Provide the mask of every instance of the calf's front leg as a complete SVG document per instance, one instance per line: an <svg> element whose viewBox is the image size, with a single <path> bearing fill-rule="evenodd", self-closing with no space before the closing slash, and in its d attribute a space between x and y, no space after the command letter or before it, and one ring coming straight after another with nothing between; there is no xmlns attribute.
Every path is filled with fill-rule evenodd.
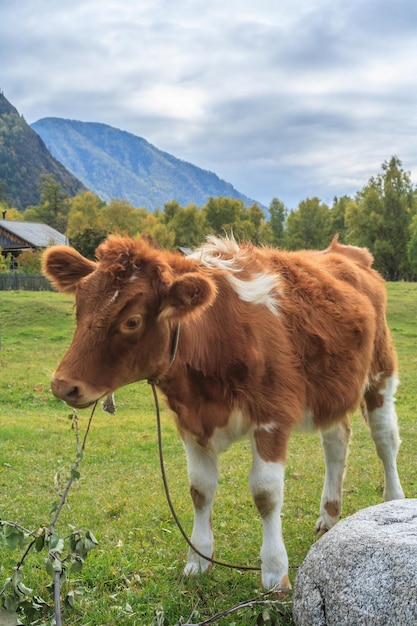
<svg viewBox="0 0 417 626"><path fill-rule="evenodd" d="M265 460L259 453L259 442L266 437L256 439L256 436L252 441L253 463L249 478L249 485L256 506L262 518L263 530L263 540L260 554L261 560L262 583L264 588L269 589L276 587L287 589L291 588L288 575L288 559L282 536L281 512L283 503L284 485L284 462L280 460ZM274 450L273 441L272 445L270 449Z"/></svg>
<svg viewBox="0 0 417 626"><path fill-rule="evenodd" d="M213 558L214 541L211 522L213 502L218 482L218 471L217 456L208 451L193 440L188 440L184 442L186 454L191 497L193 502L194 514L194 521L191 542L199 552L206 556ZM210 562L199 555L190 548L188 555L188 560L184 570L185 575L195 575L206 571L210 566Z"/></svg>

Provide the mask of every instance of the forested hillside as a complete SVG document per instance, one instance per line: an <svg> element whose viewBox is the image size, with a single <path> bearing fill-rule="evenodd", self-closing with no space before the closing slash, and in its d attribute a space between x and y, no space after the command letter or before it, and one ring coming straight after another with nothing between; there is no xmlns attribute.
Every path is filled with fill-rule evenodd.
<svg viewBox="0 0 417 626"><path fill-rule="evenodd" d="M141 207L151 211L157 208L163 209L164 203L174 201L186 205L190 203L202 206L212 197L224 196L241 200L248 206L255 202L239 192L229 183L219 178L215 173L204 170L158 149L143 138L104 124L83 122L57 118L44 118L32 124L32 128L41 136L51 153L62 163L94 193L107 202L113 199L123 199L137 208Z"/></svg>
<svg viewBox="0 0 417 626"><path fill-rule="evenodd" d="M25 120L0 91L0 196L7 200L20 210L24 209L29 205L37 205L40 199L39 176L51 174L66 190L70 197L86 189L83 184L50 154L43 141L33 129L27 124Z"/></svg>
<svg viewBox="0 0 417 626"><path fill-rule="evenodd" d="M42 179L42 193L39 205L28 209L22 214L13 209L7 210L7 218L44 222L69 236L71 244L83 254L93 259L96 247L109 233L118 233L145 237L161 248L198 247L208 234L232 235L238 240L292 249L325 249L337 232L341 242L368 248L374 256L374 266L389 280L417 280L417 192L399 159L395 156L382 164L382 171L371 178L365 186L352 197L346 196L335 198L331 207L315 197L301 201L297 209L290 212L277 197L272 200L269 207L269 216L255 203L248 208L241 200L226 197L210 198L201 208L195 204L181 205L176 201L166 202L162 210L148 211L144 208L135 208L124 200L111 200L108 204L89 191L69 199L60 186L50 175Z"/></svg>

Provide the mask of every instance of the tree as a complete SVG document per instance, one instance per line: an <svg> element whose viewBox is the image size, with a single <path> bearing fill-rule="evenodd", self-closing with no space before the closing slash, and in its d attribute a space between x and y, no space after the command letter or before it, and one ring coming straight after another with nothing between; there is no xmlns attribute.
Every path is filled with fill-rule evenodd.
<svg viewBox="0 0 417 626"><path fill-rule="evenodd" d="M144 236L158 246L162 248L171 249L174 247L175 237L175 232L162 221L158 219L153 214L149 213L146 219L142 236Z"/></svg>
<svg viewBox="0 0 417 626"><path fill-rule="evenodd" d="M41 194L39 207L41 215L44 215L43 221L62 233L66 233L69 208L69 197L61 185L52 174L42 174L39 178L39 183Z"/></svg>
<svg viewBox="0 0 417 626"><path fill-rule="evenodd" d="M410 266L411 274L410 278L416 279L417 275L417 214L414 215L409 229L410 233L410 237L407 246L407 253L408 261Z"/></svg>
<svg viewBox="0 0 417 626"><path fill-rule="evenodd" d="M252 241L256 245L260 245L261 241L262 233L262 229L265 219L265 215L263 211L258 204L254 203L254 204L244 211L245 216L247 220L252 227L252 234L246 239Z"/></svg>
<svg viewBox="0 0 417 626"><path fill-rule="evenodd" d="M368 247L374 256L375 260L375 267L389 280L396 280L410 272L409 257L407 252L410 233L410 224L416 208L415 192L411 183L409 174L402 169L402 162L394 155L389 162L385 161L382 165L382 171L376 176L371 178L362 191L357 194L354 205L350 206L346 212L347 235L350 242Z"/></svg>
<svg viewBox="0 0 417 626"><path fill-rule="evenodd" d="M42 251L26 250L19 255L18 260L18 266L19 270L26 274L41 274L41 265Z"/></svg>
<svg viewBox="0 0 417 626"><path fill-rule="evenodd" d="M174 201L164 203L164 209L160 216L160 221L166 224L172 221L175 217L178 211L182 208L176 200L172 200Z"/></svg>
<svg viewBox="0 0 417 626"><path fill-rule="evenodd" d="M216 198L210 197L208 202L202 209L205 222L206 231L215 235L234 234L239 230L239 225L243 217L245 207L242 201L237 199L222 197Z"/></svg>
<svg viewBox="0 0 417 626"><path fill-rule="evenodd" d="M325 204L320 202L319 198L315 197L300 202L298 209L289 214L287 220L287 232L286 241L289 248L293 250L302 249L319 249L328 246L329 216L329 207Z"/></svg>
<svg viewBox="0 0 417 626"><path fill-rule="evenodd" d="M67 229L68 214L70 206L68 194L64 190L59 182L57 182L53 174L43 174L39 176L40 198L39 206L34 206L28 207L24 213L24 220L45 223L62 233L66 233Z"/></svg>
<svg viewBox="0 0 417 626"><path fill-rule="evenodd" d="M193 247L201 243L204 237L204 218L202 213L195 204L191 204L185 207L181 206L176 200L164 203L164 209L161 214L157 211L153 214L158 223L158 227L152 226L153 234L157 233L157 239L160 244L161 237L165 242L164 247L177 247L181 246L188 247ZM166 237L169 231L170 236Z"/></svg>
<svg viewBox="0 0 417 626"><path fill-rule="evenodd" d="M175 233L174 246L177 247L181 246L193 248L201 244L204 238L204 217L202 213L195 204L191 204L185 207L178 207L169 222L165 225Z"/></svg>
<svg viewBox="0 0 417 626"><path fill-rule="evenodd" d="M22 213L18 210L19 209L7 207L6 205L1 205L1 203L0 202L0 206L1 216L2 217L3 210L4 212L5 210L5 218L6 220L17 221L23 221L23 217Z"/></svg>
<svg viewBox="0 0 417 626"><path fill-rule="evenodd" d="M285 207L284 203L277 198L273 198L269 206L269 210L270 218L269 223L272 234L272 245L279 247L284 246L285 238L285 225L288 213L288 209Z"/></svg>
<svg viewBox="0 0 417 626"><path fill-rule="evenodd" d="M93 261L95 257L95 251L99 244L103 242L107 236L107 232L98 228L88 228L83 231L75 234L74 236L70 238L70 243L80 254Z"/></svg>
<svg viewBox="0 0 417 626"><path fill-rule="evenodd" d="M346 212L353 201L350 197L345 195L339 198L335 197L329 213L328 226L329 230L328 234L329 244L334 235L338 234L341 242L346 241L347 226L346 225Z"/></svg>
<svg viewBox="0 0 417 626"><path fill-rule="evenodd" d="M378 206L378 197L374 190L367 193L367 201L366 206L357 193L357 200L350 202L346 208L345 216L346 232L346 238L348 243L362 247L373 248L373 242L377 239L381 218Z"/></svg>
<svg viewBox="0 0 417 626"><path fill-rule="evenodd" d="M109 233L116 233L133 236L142 232L145 224L148 213L144 208L136 209L127 202L123 200L114 199L107 205L102 208L100 212L99 227Z"/></svg>
<svg viewBox="0 0 417 626"><path fill-rule="evenodd" d="M100 221L100 211L105 204L100 198L91 192L88 191L77 195L70 201L70 209L68 217L68 228L67 233L69 238L73 238L76 234L81 233L89 229L97 229Z"/></svg>
<svg viewBox="0 0 417 626"><path fill-rule="evenodd" d="M4 254L2 250L2 248L0 248L0 273L5 273L9 271L10 271L12 259L10 254Z"/></svg>

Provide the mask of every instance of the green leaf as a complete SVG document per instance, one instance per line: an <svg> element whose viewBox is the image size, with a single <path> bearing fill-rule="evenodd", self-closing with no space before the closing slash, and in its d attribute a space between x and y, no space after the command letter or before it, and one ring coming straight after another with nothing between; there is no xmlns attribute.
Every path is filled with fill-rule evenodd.
<svg viewBox="0 0 417 626"><path fill-rule="evenodd" d="M12 578L10 577L8 577L5 582L3 588L3 592L4 592L9 588L12 586Z"/></svg>
<svg viewBox="0 0 417 626"><path fill-rule="evenodd" d="M54 572L51 560L48 558L46 559L45 560L45 564L46 570L49 576L53 577L54 576Z"/></svg>
<svg viewBox="0 0 417 626"><path fill-rule="evenodd" d="M71 551L74 552L76 548L77 542L79 539L79 534L77 533L73 534L69 537L69 546Z"/></svg>
<svg viewBox="0 0 417 626"><path fill-rule="evenodd" d="M60 559L56 557L55 556L52 560L52 568L54 572L58 572L61 573L62 571L62 564Z"/></svg>
<svg viewBox="0 0 417 626"><path fill-rule="evenodd" d="M71 472L71 476L72 480L78 480L80 477L80 472L78 470L72 469Z"/></svg>
<svg viewBox="0 0 417 626"><path fill-rule="evenodd" d="M4 530L4 537L6 544L10 549L14 549L23 544L25 538L24 533L20 530L8 524Z"/></svg>
<svg viewBox="0 0 417 626"><path fill-rule="evenodd" d="M19 601L16 597L8 595L4 599L4 607L6 610L10 612L14 612L18 609L19 605Z"/></svg>
<svg viewBox="0 0 417 626"><path fill-rule="evenodd" d="M13 535L9 536L10 537L5 538L6 544L9 548L13 550L14 549L19 545L19 539L17 536Z"/></svg>
<svg viewBox="0 0 417 626"><path fill-rule="evenodd" d="M35 542L35 548L37 552L39 552L44 548L45 544L45 530L44 528L42 534L38 536Z"/></svg>
<svg viewBox="0 0 417 626"><path fill-rule="evenodd" d="M10 611L0 607L0 624L3 626L16 626L18 623L17 618L17 614L14 610Z"/></svg>
<svg viewBox="0 0 417 626"><path fill-rule="evenodd" d="M94 549L99 543L92 532L89 530L87 530L83 538L80 534L73 535L70 541L71 550L81 557L85 558L90 550Z"/></svg>
<svg viewBox="0 0 417 626"><path fill-rule="evenodd" d="M61 586L63 586L67 581L67 575L66 570L64 567L60 575L60 581L59 581Z"/></svg>
<svg viewBox="0 0 417 626"><path fill-rule="evenodd" d="M257 620L257 626L275 626L276 622L275 618L271 614L270 610L267 608L262 611L262 613L258 615Z"/></svg>
<svg viewBox="0 0 417 626"><path fill-rule="evenodd" d="M72 590L66 595L65 600L65 605L66 605L71 608L74 608L75 600L75 595L73 590Z"/></svg>
<svg viewBox="0 0 417 626"><path fill-rule="evenodd" d="M70 572L72 573L76 573L80 571L81 571L82 567L83 567L84 561L79 555L76 555L72 557L71 561L71 565Z"/></svg>
<svg viewBox="0 0 417 626"><path fill-rule="evenodd" d="M16 589L20 595L26 596L32 594L32 589L26 587L22 582L17 585Z"/></svg>
<svg viewBox="0 0 417 626"><path fill-rule="evenodd" d="M86 557L87 553L87 552L84 546L84 542L83 538L78 538L75 544L74 551L75 553L81 557Z"/></svg>
<svg viewBox="0 0 417 626"><path fill-rule="evenodd" d="M54 478L54 488L57 490L59 490L59 486L61 477L61 474L62 470L58 470L55 475Z"/></svg>
<svg viewBox="0 0 417 626"><path fill-rule="evenodd" d="M99 543L92 532L88 529L86 532L84 543L85 549L88 551L94 549Z"/></svg>
<svg viewBox="0 0 417 626"><path fill-rule="evenodd" d="M23 572L19 569L15 569L14 571L11 579L12 585L14 588L22 581L23 577Z"/></svg>
<svg viewBox="0 0 417 626"><path fill-rule="evenodd" d="M37 610L48 606L46 602L39 596L33 596L33 607Z"/></svg>
<svg viewBox="0 0 417 626"><path fill-rule="evenodd" d="M76 597L77 596L83 596L85 591L81 588L77 588L68 592L68 593L65 598L65 605L71 608L74 608Z"/></svg>
<svg viewBox="0 0 417 626"><path fill-rule="evenodd" d="M19 608L23 613L26 619L26 622L30 624L40 623L39 619L42 613L48 605L40 598L35 597L31 600L26 600L20 603ZM24 623L19 621L18 624L20 625Z"/></svg>
<svg viewBox="0 0 417 626"><path fill-rule="evenodd" d="M63 539L60 538L58 534L54 533L50 538L49 543L50 550L54 552L61 552L64 548L64 543Z"/></svg>

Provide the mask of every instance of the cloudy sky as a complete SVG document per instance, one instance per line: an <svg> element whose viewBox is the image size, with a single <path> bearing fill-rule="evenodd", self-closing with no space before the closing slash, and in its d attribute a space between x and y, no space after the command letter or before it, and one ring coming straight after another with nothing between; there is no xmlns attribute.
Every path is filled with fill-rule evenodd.
<svg viewBox="0 0 417 626"><path fill-rule="evenodd" d="M0 89L29 123L50 116L105 123L140 136L173 155L216 173L247 195L268 206L273 197L278 197L291 209L305 198L316 196L331 205L334 195L355 194L394 153L402 160L404 169L411 172L412 181L417 184L417 0L189 0L0 0Z"/></svg>

